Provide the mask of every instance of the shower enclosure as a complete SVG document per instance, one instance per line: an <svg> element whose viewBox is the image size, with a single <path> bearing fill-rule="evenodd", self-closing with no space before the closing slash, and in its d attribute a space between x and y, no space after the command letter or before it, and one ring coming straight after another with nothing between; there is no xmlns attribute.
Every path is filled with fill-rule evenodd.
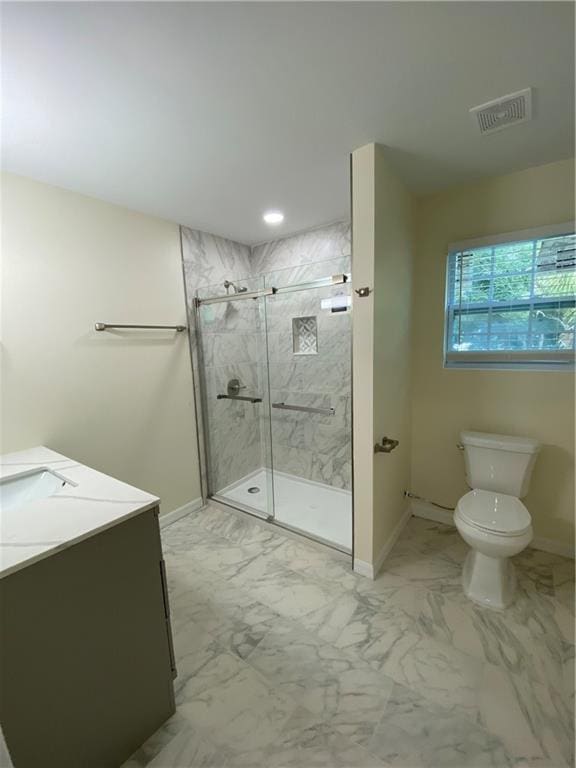
<svg viewBox="0 0 576 768"><path fill-rule="evenodd" d="M243 280L227 280L195 291L196 365L199 376L203 441L204 478L207 496L306 535L350 553L352 544L351 439L351 286L349 280L350 258L338 258L270 272Z"/></svg>

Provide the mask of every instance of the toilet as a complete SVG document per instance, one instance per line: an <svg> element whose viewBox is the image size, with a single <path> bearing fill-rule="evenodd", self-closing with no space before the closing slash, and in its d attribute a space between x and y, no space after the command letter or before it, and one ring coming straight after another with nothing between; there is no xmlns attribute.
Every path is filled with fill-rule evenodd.
<svg viewBox="0 0 576 768"><path fill-rule="evenodd" d="M530 514L520 499L527 495L532 472L541 444L534 439L465 431L460 436L465 462L466 481L471 490L458 501L454 515L454 522L461 536L471 548L464 563L462 581L465 594L470 600L487 607L503 610L513 602L516 584L515 572L510 558L524 550L532 542L533 534Z"/></svg>

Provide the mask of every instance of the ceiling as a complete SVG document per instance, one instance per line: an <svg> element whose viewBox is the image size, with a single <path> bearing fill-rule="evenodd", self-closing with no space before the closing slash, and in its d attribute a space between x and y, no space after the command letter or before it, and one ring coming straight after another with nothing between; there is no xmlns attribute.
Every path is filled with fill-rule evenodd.
<svg viewBox="0 0 576 768"><path fill-rule="evenodd" d="M415 193L425 193L458 183L572 156L574 120L574 5L569 2L413 2L323 3L20 2L3 4L3 48L2 145L4 169L250 244L349 216L349 152L366 143L377 141L389 146L393 163ZM468 108L529 86L535 89L535 120L510 129L481 137ZM285 211L285 223L272 229L261 221L262 212L273 207Z"/></svg>

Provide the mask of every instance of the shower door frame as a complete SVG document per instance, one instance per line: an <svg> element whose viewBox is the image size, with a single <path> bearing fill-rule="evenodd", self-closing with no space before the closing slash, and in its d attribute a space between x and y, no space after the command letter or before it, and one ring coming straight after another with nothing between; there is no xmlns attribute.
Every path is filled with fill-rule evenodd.
<svg viewBox="0 0 576 768"><path fill-rule="evenodd" d="M220 495L216 492L211 492L210 485L208 463L210 439L206 425L209 424L207 396L208 396L202 347L199 337L201 322L200 312L202 305L208 305L220 303L263 299L264 331L265 342L267 347L266 314L265 297L274 293L273 289L262 288L255 291L242 292L203 299L199 299L197 295L193 300L194 318L194 345L196 354L197 374L194 378L198 380L195 401L200 403L200 409L202 413L202 430L198 429L198 440L202 442L202 448L199 454L202 500L203 507L210 499L250 515L266 522L274 522L274 515L267 512L261 513L256 509ZM267 498L267 507L274 509L273 486L273 481L271 487L272 495L271 500ZM266 369L268 369L268 353L266 348ZM270 435L270 454L271 452L271 433Z"/></svg>
<svg viewBox="0 0 576 768"><path fill-rule="evenodd" d="M353 390L353 312L350 321L351 325L350 332L350 405L351 409L350 430L351 458L351 546L349 550L338 545L333 542L277 520L274 514L261 514L255 509L223 497L218 498L218 494L211 493L208 468L207 399L202 348L199 337L200 331L200 309L202 305L232 301L253 300L263 298L265 305L266 297L279 294L343 284L351 285L351 273L339 273L307 282L274 288L263 288L259 290L200 299L197 295L191 299L189 308L190 348L194 394L194 401L201 491L203 507L212 500L233 510L252 515L261 521L273 524L287 531L349 556L354 562L354 511ZM272 491L272 509L274 509L274 479L271 401L268 382L268 391L270 415L270 431ZM266 349L266 370L269 377L268 340L268 331L265 325ZM267 310L264 306L264 317Z"/></svg>

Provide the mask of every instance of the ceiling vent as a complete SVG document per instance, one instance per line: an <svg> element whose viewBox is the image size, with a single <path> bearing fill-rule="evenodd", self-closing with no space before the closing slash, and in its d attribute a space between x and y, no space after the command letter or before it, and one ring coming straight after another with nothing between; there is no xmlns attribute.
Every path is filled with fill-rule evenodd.
<svg viewBox="0 0 576 768"><path fill-rule="evenodd" d="M470 113L476 117L481 134L491 133L530 120L532 116L532 89L528 88L523 90L497 99L470 109Z"/></svg>

